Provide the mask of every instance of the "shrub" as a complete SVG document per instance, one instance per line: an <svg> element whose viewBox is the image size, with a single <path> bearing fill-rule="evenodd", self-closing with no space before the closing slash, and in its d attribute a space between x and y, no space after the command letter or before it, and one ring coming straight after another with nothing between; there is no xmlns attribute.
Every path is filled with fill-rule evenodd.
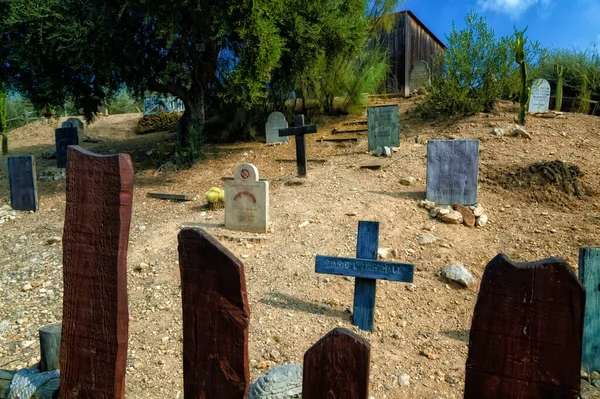
<svg viewBox="0 0 600 399"><path fill-rule="evenodd" d="M166 131L173 132L176 130L178 121L181 117L181 113L171 113L161 112L161 113L143 116L139 121L136 130L136 134L145 134L155 132Z"/></svg>

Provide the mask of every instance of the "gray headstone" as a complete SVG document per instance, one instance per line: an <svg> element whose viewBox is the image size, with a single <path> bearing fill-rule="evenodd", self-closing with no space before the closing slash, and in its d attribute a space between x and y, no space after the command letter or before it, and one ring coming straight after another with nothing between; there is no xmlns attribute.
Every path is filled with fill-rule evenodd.
<svg viewBox="0 0 600 399"><path fill-rule="evenodd" d="M427 165L427 178L426 199L440 205L451 205L457 203L463 205L472 205L477 203L478 193L479 147L479 140L430 140L428 144Z"/></svg>
<svg viewBox="0 0 600 399"><path fill-rule="evenodd" d="M375 150L379 147L399 147L400 143L400 134L399 113L397 104L388 106L372 107L367 108L368 124L368 150L371 151Z"/></svg>
<svg viewBox="0 0 600 399"><path fill-rule="evenodd" d="M549 106L551 90L550 85L548 81L543 79L536 79L532 84L531 91L531 95L528 109L530 113L545 112L549 111Z"/></svg>
<svg viewBox="0 0 600 399"><path fill-rule="evenodd" d="M249 392L248 399L287 399L300 398L302 391L303 367L298 365L288 364L290 365L281 365L274 368L262 376L251 385Z"/></svg>
<svg viewBox="0 0 600 399"><path fill-rule="evenodd" d="M8 158L9 179L11 206L14 210L29 211L38 211L38 200L36 180L36 164L33 156L12 156Z"/></svg>
<svg viewBox="0 0 600 399"><path fill-rule="evenodd" d="M429 87L431 84L431 78L429 65L423 60L418 60L413 63L410 70L409 75L409 87L411 91L423 87Z"/></svg>
<svg viewBox="0 0 600 399"><path fill-rule="evenodd" d="M225 202L225 227L232 230L261 233L266 233L268 228L269 202L269 182L259 180L258 170L254 165L246 163L237 166L234 172L233 180L224 180Z"/></svg>
<svg viewBox="0 0 600 399"><path fill-rule="evenodd" d="M66 120L66 121L62 123L61 128L67 128L72 127L77 128L79 134L82 134L84 131L84 124L80 119L76 118L70 118Z"/></svg>
<svg viewBox="0 0 600 399"><path fill-rule="evenodd" d="M289 137L279 137L279 129L288 129L288 123L284 115L280 112L272 112L268 117L267 121L265 125L266 137L266 143L283 142L289 142Z"/></svg>
<svg viewBox="0 0 600 399"><path fill-rule="evenodd" d="M66 168L67 154L67 147L70 145L78 145L79 143L78 129L75 127L68 127L64 128L60 128L55 130L56 151L57 167L60 168Z"/></svg>

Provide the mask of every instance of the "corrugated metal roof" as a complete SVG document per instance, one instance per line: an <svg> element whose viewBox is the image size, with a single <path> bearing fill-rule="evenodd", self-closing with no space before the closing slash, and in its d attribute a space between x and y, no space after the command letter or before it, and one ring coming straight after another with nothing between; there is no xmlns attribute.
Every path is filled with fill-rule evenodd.
<svg viewBox="0 0 600 399"><path fill-rule="evenodd" d="M441 46L445 49L446 49L446 45L424 24L414 13L409 10L404 10L394 14L394 15L403 14L407 14L412 18Z"/></svg>

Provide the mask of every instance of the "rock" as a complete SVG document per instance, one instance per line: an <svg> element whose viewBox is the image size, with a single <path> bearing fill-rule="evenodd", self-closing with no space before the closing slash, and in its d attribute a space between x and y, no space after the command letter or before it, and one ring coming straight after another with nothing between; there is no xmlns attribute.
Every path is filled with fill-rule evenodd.
<svg viewBox="0 0 600 399"><path fill-rule="evenodd" d="M148 270L149 268L149 264L142 262L140 263L134 267L134 270L138 272L142 272Z"/></svg>
<svg viewBox="0 0 600 399"><path fill-rule="evenodd" d="M169 161L159 167L158 172L159 173L169 173L177 171L177 165L176 165L172 162Z"/></svg>
<svg viewBox="0 0 600 399"><path fill-rule="evenodd" d="M447 207L440 207L438 208L434 208L435 211L437 209L436 215L439 216L447 215L450 213L451 209Z"/></svg>
<svg viewBox="0 0 600 399"><path fill-rule="evenodd" d="M427 350L422 350L420 353L420 355L426 357L431 360L435 360L439 357L431 351L426 349Z"/></svg>
<svg viewBox="0 0 600 399"><path fill-rule="evenodd" d="M405 286L407 288L405 289L412 292L416 291L417 287L415 284L410 283Z"/></svg>
<svg viewBox="0 0 600 399"><path fill-rule="evenodd" d="M378 258L384 260L389 259L392 254L392 249L388 248L378 248L377 255L378 253Z"/></svg>
<svg viewBox="0 0 600 399"><path fill-rule="evenodd" d="M563 114L559 114L555 116L557 117L555 118L560 119L566 119L566 116Z"/></svg>
<svg viewBox="0 0 600 399"><path fill-rule="evenodd" d="M593 380L600 380L600 373L598 371L594 371L590 374L590 378Z"/></svg>
<svg viewBox="0 0 600 399"><path fill-rule="evenodd" d="M22 291L27 292L32 290L33 288L31 284L28 283L26 284L22 287Z"/></svg>
<svg viewBox="0 0 600 399"><path fill-rule="evenodd" d="M398 382L401 387L405 387L410 385L410 376L407 374L403 374L399 376Z"/></svg>
<svg viewBox="0 0 600 399"><path fill-rule="evenodd" d="M383 155L383 151L384 151L382 147L378 146L373 152L373 155L377 156L381 156Z"/></svg>
<svg viewBox="0 0 600 399"><path fill-rule="evenodd" d="M477 218L481 216L484 212L484 208L479 204L476 204L476 205L469 208L473 211L473 215Z"/></svg>
<svg viewBox="0 0 600 399"><path fill-rule="evenodd" d="M481 216L477 218L476 222L476 226L479 227L483 227L487 224L488 220L488 216L484 214L481 215Z"/></svg>
<svg viewBox="0 0 600 399"><path fill-rule="evenodd" d="M471 274L463 265L459 264L450 264L443 268L441 272L441 276L447 279L458 283L466 287L468 287L474 284L475 280Z"/></svg>
<svg viewBox="0 0 600 399"><path fill-rule="evenodd" d="M452 211L448 211L448 213L442 214L440 210L437 217L442 221L445 223L452 224L459 224L463 223L463 217L461 213L457 211L453 210Z"/></svg>
<svg viewBox="0 0 600 399"><path fill-rule="evenodd" d="M505 132L503 131L505 130L499 127L495 127L493 133L496 136L500 136L498 137L504 136Z"/></svg>
<svg viewBox="0 0 600 399"><path fill-rule="evenodd" d="M453 207L454 210L459 212L462 216L463 220L463 222L466 226L471 228L475 226L476 219L472 211L467 207L463 206L459 204L454 204Z"/></svg>
<svg viewBox="0 0 600 399"><path fill-rule="evenodd" d="M273 367L275 364L273 361L265 360L262 361L256 364L255 368L260 370L261 369L265 369Z"/></svg>
<svg viewBox="0 0 600 399"><path fill-rule="evenodd" d="M62 241L62 237L56 236L57 237L53 237L49 238L46 242L46 245L51 245L59 243Z"/></svg>
<svg viewBox="0 0 600 399"><path fill-rule="evenodd" d="M450 374L446 374L444 379L447 383L451 385L455 385L459 383L460 379Z"/></svg>
<svg viewBox="0 0 600 399"><path fill-rule="evenodd" d="M392 147L392 152L396 153L399 152L400 148L401 147Z"/></svg>
<svg viewBox="0 0 600 399"><path fill-rule="evenodd" d="M532 139L532 136L526 131L524 127L520 126L518 126L511 132L511 136L516 137L523 137L528 139Z"/></svg>
<svg viewBox="0 0 600 399"><path fill-rule="evenodd" d="M385 156L389 157L392 156L392 149L390 147L384 146L384 148L383 148Z"/></svg>
<svg viewBox="0 0 600 399"><path fill-rule="evenodd" d="M288 364L275 367L267 373L260 377L250 386L248 399L285 399L300 398L302 391L302 384L303 368L299 365Z"/></svg>
<svg viewBox="0 0 600 399"><path fill-rule="evenodd" d="M4 320L0 321L0 333L1 333L7 330L10 324L10 321L8 320Z"/></svg>
<svg viewBox="0 0 600 399"><path fill-rule="evenodd" d="M435 208L435 203L431 201L427 200L423 200L419 202L419 206L428 210L431 210Z"/></svg>
<svg viewBox="0 0 600 399"><path fill-rule="evenodd" d="M583 399L600 399L600 390L597 388L591 385L587 380L583 379L581 379L580 392L580 398Z"/></svg>
<svg viewBox="0 0 600 399"><path fill-rule="evenodd" d="M426 245L434 243L439 239L435 236L430 234L420 234L417 236L417 240L420 245Z"/></svg>
<svg viewBox="0 0 600 399"><path fill-rule="evenodd" d="M306 179L302 178L294 178L296 179L291 179L286 181L285 185L292 186L304 185L307 181Z"/></svg>
<svg viewBox="0 0 600 399"><path fill-rule="evenodd" d="M310 223L309 221L305 221L303 222L297 226L299 227L297 228L303 228L309 225Z"/></svg>
<svg viewBox="0 0 600 399"><path fill-rule="evenodd" d="M411 176L408 176L401 179L400 182L402 185L411 186L415 184L416 180L417 179Z"/></svg>

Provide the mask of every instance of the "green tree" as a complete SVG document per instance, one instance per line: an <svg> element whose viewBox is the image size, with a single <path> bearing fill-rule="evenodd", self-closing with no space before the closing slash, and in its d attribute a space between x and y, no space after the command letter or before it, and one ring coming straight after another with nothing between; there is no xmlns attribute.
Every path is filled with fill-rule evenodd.
<svg viewBox="0 0 600 399"><path fill-rule="evenodd" d="M90 0L13 0L7 22L8 40L0 45L9 48L10 84L31 101L38 108L62 106L68 98L84 111L89 120L107 98L126 85L139 97L147 90L175 95L187 106L178 128L178 146L186 161L193 162L200 153L205 115L205 96L215 75L220 57L225 53L235 60L233 69L228 72L229 81L236 86L235 96L250 102L266 95L265 86L272 68L278 63L283 43L270 15L274 7L271 0L200 1L150 0L109 0L101 2Z"/></svg>

